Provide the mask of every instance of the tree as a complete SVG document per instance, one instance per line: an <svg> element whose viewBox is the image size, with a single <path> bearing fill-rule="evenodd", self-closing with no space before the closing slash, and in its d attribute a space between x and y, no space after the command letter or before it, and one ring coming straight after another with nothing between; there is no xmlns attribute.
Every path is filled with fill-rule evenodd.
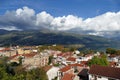
<svg viewBox="0 0 120 80"><path fill-rule="evenodd" d="M49 56L49 60L48 65L52 63L53 56Z"/></svg>
<svg viewBox="0 0 120 80"><path fill-rule="evenodd" d="M96 56L92 58L88 63L89 66L97 64L95 65L101 65L105 66L109 65L109 63L105 57L98 57Z"/></svg>
<svg viewBox="0 0 120 80"><path fill-rule="evenodd" d="M106 51L107 54L113 54L117 53L117 50L112 48L107 48Z"/></svg>
<svg viewBox="0 0 120 80"><path fill-rule="evenodd" d="M23 59L20 55L19 60L19 65L22 65L22 59Z"/></svg>
<svg viewBox="0 0 120 80"><path fill-rule="evenodd" d="M3 58L5 57L1 58L0 59L0 80L49 80L47 78L46 71L45 73L44 69L40 68L33 69L28 71L24 70L26 69L21 66L23 65L18 65L18 64L13 62L8 64L7 62L7 58Z"/></svg>
<svg viewBox="0 0 120 80"><path fill-rule="evenodd" d="M26 80L48 80L46 73L43 68L35 68L37 69L33 69L29 71L27 71L26 78Z"/></svg>

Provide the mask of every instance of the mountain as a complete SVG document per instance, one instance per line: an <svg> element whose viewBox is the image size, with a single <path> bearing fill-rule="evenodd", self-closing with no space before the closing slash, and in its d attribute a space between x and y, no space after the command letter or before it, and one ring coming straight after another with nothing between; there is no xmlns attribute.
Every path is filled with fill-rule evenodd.
<svg viewBox="0 0 120 80"><path fill-rule="evenodd" d="M9 31L2 29L0 29L0 35L2 35L8 33L9 33Z"/></svg>
<svg viewBox="0 0 120 80"><path fill-rule="evenodd" d="M97 49L104 49L108 47L113 47L117 48L120 47L119 44L120 42L118 41L114 41L110 39L104 38L99 36L87 35L83 35L70 33L53 31L47 30L28 30L24 31L6 31L4 32L3 30L2 34L0 31L1 36L0 34L0 46L9 46L10 44L15 45L37 45L52 44L61 44L66 45L75 44L79 44L85 46L82 48Z"/></svg>

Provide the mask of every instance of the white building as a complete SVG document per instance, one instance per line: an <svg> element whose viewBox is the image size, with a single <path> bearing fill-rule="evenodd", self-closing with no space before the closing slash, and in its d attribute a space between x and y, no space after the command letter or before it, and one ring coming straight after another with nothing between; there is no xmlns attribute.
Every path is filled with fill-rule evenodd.
<svg viewBox="0 0 120 80"><path fill-rule="evenodd" d="M58 67L53 67L47 71L48 80L52 80L53 79L56 77L57 77L57 73L59 69Z"/></svg>

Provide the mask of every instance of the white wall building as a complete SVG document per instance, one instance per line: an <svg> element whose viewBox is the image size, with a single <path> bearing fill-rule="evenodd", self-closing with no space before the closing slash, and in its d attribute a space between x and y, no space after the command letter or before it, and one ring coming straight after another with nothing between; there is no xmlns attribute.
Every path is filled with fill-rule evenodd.
<svg viewBox="0 0 120 80"><path fill-rule="evenodd" d="M47 71L48 80L52 80L53 79L56 77L57 77L57 73L59 69L58 67L53 67Z"/></svg>

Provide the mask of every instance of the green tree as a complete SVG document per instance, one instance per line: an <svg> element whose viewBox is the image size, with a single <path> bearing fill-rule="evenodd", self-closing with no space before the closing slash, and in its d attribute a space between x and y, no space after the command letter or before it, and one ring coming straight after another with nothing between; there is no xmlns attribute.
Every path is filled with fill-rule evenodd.
<svg viewBox="0 0 120 80"><path fill-rule="evenodd" d="M117 50L112 48L107 48L106 51L107 54L116 54L117 52Z"/></svg>
<svg viewBox="0 0 120 80"><path fill-rule="evenodd" d="M109 63L105 57L96 57L96 56L92 58L88 63L89 66L94 65L101 65L105 66L109 65Z"/></svg>
<svg viewBox="0 0 120 80"><path fill-rule="evenodd" d="M49 56L49 60L48 65L52 63L53 56Z"/></svg>

